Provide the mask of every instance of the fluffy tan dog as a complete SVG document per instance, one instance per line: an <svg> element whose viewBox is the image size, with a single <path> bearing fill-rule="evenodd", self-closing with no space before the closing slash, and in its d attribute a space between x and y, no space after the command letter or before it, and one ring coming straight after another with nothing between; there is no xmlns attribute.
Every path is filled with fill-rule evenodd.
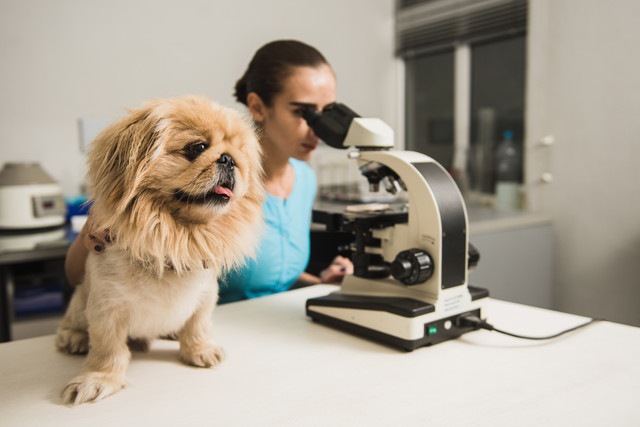
<svg viewBox="0 0 640 427"><path fill-rule="evenodd" d="M224 352L211 338L211 315L217 301L217 277L223 271L238 265L253 253L261 223L261 205L263 194L261 183L260 149L253 130L235 111L215 105L208 98L184 97L152 101L103 131L93 143L88 158L93 203L91 215L92 230L110 230L116 238L103 254L88 256L84 283L76 289L66 314L57 331L56 345L59 350L69 353L89 353L83 372L69 383L63 391L64 403L80 403L100 400L123 388L130 355L129 345L146 350L149 340L167 334L177 334L180 344L179 357L184 363L202 367L214 366L222 360Z"/></svg>

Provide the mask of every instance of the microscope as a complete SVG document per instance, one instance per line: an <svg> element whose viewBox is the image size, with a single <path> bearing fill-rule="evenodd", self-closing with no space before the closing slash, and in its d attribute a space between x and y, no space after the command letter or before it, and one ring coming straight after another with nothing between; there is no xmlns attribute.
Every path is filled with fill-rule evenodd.
<svg viewBox="0 0 640 427"><path fill-rule="evenodd" d="M458 187L444 168L432 158L417 152L394 150L394 131L384 122L375 118L363 118L343 104L336 103L320 112L310 108L304 110L303 116L316 135L327 144L335 148L352 148L347 157L356 160L361 173L368 180L371 191L378 191L381 184L391 193L406 192L408 203L381 211L344 213L341 228L354 234L354 242L351 246L354 274L345 276L339 290L328 295L307 300L305 313L315 321L409 351L459 337L475 328L462 320L466 316L482 316L489 291L468 285L468 270L477 263L480 254L468 243L468 222L466 208Z"/></svg>

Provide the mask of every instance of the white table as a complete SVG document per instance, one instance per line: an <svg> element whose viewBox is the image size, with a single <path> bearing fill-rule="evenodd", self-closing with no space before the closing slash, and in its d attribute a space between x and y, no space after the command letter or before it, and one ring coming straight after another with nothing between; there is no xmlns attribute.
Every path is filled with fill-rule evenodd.
<svg viewBox="0 0 640 427"><path fill-rule="evenodd" d="M314 323L304 313L305 299L335 290L332 286L323 285L219 307L214 315L217 339L227 349L228 359L215 369L196 369L177 362L177 342L156 341L149 353L135 353L128 371L128 388L100 402L71 408L61 404L60 392L69 379L80 371L84 358L56 353L51 336L0 344L0 426L270 426L598 426L640 426L640 329L602 321L553 341L539 342L521 340L486 331L471 332L458 339L408 353ZM524 334L548 334L583 322L585 318L490 299L487 311L489 321L500 328Z"/></svg>

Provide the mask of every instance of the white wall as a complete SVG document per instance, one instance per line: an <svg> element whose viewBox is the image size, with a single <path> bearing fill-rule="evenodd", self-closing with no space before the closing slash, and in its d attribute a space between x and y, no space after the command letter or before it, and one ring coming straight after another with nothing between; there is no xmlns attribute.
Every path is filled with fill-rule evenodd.
<svg viewBox="0 0 640 427"><path fill-rule="evenodd" d="M227 1L205 0L3 0L0 5L0 164L9 161L38 161L61 184L66 195L76 195L85 172L84 159L79 149L78 119L82 117L114 119L124 114L126 108L137 106L146 99L190 93L204 94L223 104L241 108L232 98L233 85L243 72L255 50L266 42L280 38L297 38L321 49L338 74L338 98L362 114L379 117L394 126L397 121L397 71L393 53L393 0L268 0L241 0Z"/></svg>
<svg viewBox="0 0 640 427"><path fill-rule="evenodd" d="M530 0L527 124L528 143L533 144L538 138L550 134L556 138L551 164L554 180L534 203L552 216L556 235L555 260L556 307L561 310L599 317L640 326L640 140L640 31L637 24L640 13L640 3L636 0ZM535 182L536 174L529 174L529 183Z"/></svg>
<svg viewBox="0 0 640 427"><path fill-rule="evenodd" d="M379 117L398 128L397 62L393 59L393 0L252 0L219 1L209 0L3 0L0 4L0 161L38 161L60 182L66 195L76 194L85 171L83 156L80 152L77 120L81 117L116 118L148 98L200 92L226 105L237 106L231 96L233 83L241 75L256 47L275 38L298 38L319 47L332 63L339 77L338 97L362 114ZM528 67L527 133L530 144L550 133L558 139L551 159L555 182L546 188L535 205L552 216L556 233L555 294L558 309L640 325L640 193L638 186L640 119L640 33L637 29L640 3L635 0L531 0ZM536 179L529 170L530 184Z"/></svg>

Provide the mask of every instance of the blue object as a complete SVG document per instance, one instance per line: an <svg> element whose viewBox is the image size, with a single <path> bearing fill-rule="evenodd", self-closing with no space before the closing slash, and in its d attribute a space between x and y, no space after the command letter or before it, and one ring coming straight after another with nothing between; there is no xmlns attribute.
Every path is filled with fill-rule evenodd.
<svg viewBox="0 0 640 427"><path fill-rule="evenodd" d="M317 185L315 173L306 163L293 159L289 159L295 174L295 182L291 194L285 200L268 194L263 204L263 214L266 224L256 258L248 260L243 268L229 272L226 276L220 279L220 303L224 303L263 296L288 290L296 281L308 264L310 252L310 232L311 216Z"/></svg>
<svg viewBox="0 0 640 427"><path fill-rule="evenodd" d="M37 286L25 287L19 287L15 290L14 301L13 303L16 316L22 316L45 313L60 312L64 311L64 302L63 293L59 284L51 283Z"/></svg>
<svg viewBox="0 0 640 427"><path fill-rule="evenodd" d="M64 198L67 206L67 217L66 219L69 223L71 216L83 215L87 215L92 204L88 202L88 196L82 195L80 196L68 197Z"/></svg>

